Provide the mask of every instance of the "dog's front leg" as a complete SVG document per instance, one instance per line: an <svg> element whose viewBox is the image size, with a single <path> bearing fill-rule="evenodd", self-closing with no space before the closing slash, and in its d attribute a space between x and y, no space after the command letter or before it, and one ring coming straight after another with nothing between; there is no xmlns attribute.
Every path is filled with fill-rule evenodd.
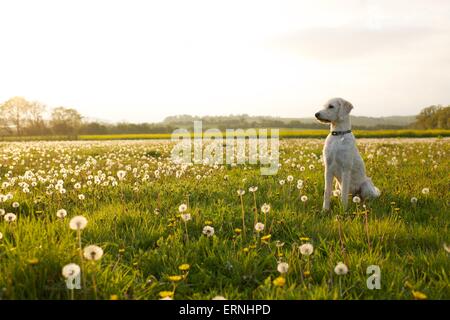
<svg viewBox="0 0 450 320"><path fill-rule="evenodd" d="M324 192L323 209L324 211L328 211L330 208L330 201L332 192L332 188L333 174L330 169L326 169L324 174L325 182Z"/></svg>
<svg viewBox="0 0 450 320"><path fill-rule="evenodd" d="M350 184L351 174L351 170L344 170L342 173L341 193L341 199L344 210L348 209L347 208L348 202L348 197Z"/></svg>

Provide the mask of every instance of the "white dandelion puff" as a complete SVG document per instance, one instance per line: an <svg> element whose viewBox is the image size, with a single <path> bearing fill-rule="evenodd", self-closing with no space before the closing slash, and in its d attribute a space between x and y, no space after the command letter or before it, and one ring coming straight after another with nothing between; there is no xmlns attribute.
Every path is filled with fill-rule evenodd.
<svg viewBox="0 0 450 320"><path fill-rule="evenodd" d="M124 170L120 170L117 172L117 176L120 181L124 180L124 179L126 175L126 171Z"/></svg>
<svg viewBox="0 0 450 320"><path fill-rule="evenodd" d="M270 212L271 208L271 206L269 204L265 203L264 203L261 208L261 211L266 214Z"/></svg>
<svg viewBox="0 0 450 320"><path fill-rule="evenodd" d="M277 271L281 273L282 274L284 274L288 272L289 267L288 263L284 262L282 262L277 265Z"/></svg>
<svg viewBox="0 0 450 320"><path fill-rule="evenodd" d="M64 209L59 209L56 214L58 218L61 218L62 219L67 216L67 211Z"/></svg>
<svg viewBox="0 0 450 320"><path fill-rule="evenodd" d="M256 223L254 227L257 232L259 232L263 231L265 227L263 223L259 222L257 223Z"/></svg>
<svg viewBox="0 0 450 320"><path fill-rule="evenodd" d="M213 236L215 231L214 232L214 228L210 226L205 226L203 229L202 233L208 237L209 237Z"/></svg>
<svg viewBox="0 0 450 320"><path fill-rule="evenodd" d="M334 271L337 275L344 275L348 273L348 268L344 263L340 262L335 266Z"/></svg>
<svg viewBox="0 0 450 320"><path fill-rule="evenodd" d="M85 247L83 251L84 257L89 260L99 260L103 255L103 250L101 247L94 245L90 245L86 247Z"/></svg>
<svg viewBox="0 0 450 320"><path fill-rule="evenodd" d="M65 265L62 269L62 275L66 278L73 278L80 274L81 271L80 266L74 263L72 263Z"/></svg>
<svg viewBox="0 0 450 320"><path fill-rule="evenodd" d="M17 216L13 213L8 213L4 215L4 220L8 222L14 222L17 218Z"/></svg>
<svg viewBox="0 0 450 320"><path fill-rule="evenodd" d="M190 219L191 221L191 215L188 213L184 213L182 214L181 215L181 219L185 222L189 221Z"/></svg>
<svg viewBox="0 0 450 320"><path fill-rule="evenodd" d="M85 228L88 222L86 218L83 216L75 216L70 220L69 225L72 230L81 230Z"/></svg>
<svg viewBox="0 0 450 320"><path fill-rule="evenodd" d="M301 254L307 256L311 255L313 253L314 249L313 245L310 243L305 243L299 247L300 251Z"/></svg>

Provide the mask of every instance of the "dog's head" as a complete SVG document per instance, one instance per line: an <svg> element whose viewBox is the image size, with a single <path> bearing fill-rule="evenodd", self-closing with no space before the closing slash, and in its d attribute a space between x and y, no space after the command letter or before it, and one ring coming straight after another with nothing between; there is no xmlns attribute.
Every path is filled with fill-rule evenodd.
<svg viewBox="0 0 450 320"><path fill-rule="evenodd" d="M331 99L325 104L323 109L316 113L315 112L315 116L320 122L325 123L337 123L343 120L348 117L350 112L353 108L352 104L344 99L340 98Z"/></svg>

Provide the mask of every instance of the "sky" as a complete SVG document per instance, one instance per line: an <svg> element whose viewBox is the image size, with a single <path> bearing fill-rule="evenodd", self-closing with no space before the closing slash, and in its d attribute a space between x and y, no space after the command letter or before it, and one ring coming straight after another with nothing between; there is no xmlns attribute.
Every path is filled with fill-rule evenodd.
<svg viewBox="0 0 450 320"><path fill-rule="evenodd" d="M167 116L182 114L207 115L247 114L287 117L311 117L328 98L339 96L353 102L355 115L376 116L415 115L424 107L434 104L450 104L450 1L446 0L344 0L289 1L241 0L179 0L150 1L146 0L80 0L76 1L50 0L1 0L0 5L0 102L17 95L43 102L50 108L61 106L77 108L85 117L111 121L150 122L163 120Z"/></svg>

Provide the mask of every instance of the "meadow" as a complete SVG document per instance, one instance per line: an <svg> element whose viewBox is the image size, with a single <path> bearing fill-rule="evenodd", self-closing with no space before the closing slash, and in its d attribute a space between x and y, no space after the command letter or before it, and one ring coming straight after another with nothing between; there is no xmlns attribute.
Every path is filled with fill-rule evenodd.
<svg viewBox="0 0 450 320"><path fill-rule="evenodd" d="M380 198L366 203L354 197L345 213L334 196L331 212L321 212L323 188L322 139L285 139L280 142L280 169L275 176L261 176L259 166L210 164L196 165L175 164L170 161L171 142L163 140L103 141L52 141L0 142L0 299L339 299L450 299L449 166L449 138L402 139L358 139L358 146L366 163L368 173L382 193ZM380 289L368 290L366 268L376 264L381 270ZM80 272L81 289L67 289L65 278Z"/></svg>

